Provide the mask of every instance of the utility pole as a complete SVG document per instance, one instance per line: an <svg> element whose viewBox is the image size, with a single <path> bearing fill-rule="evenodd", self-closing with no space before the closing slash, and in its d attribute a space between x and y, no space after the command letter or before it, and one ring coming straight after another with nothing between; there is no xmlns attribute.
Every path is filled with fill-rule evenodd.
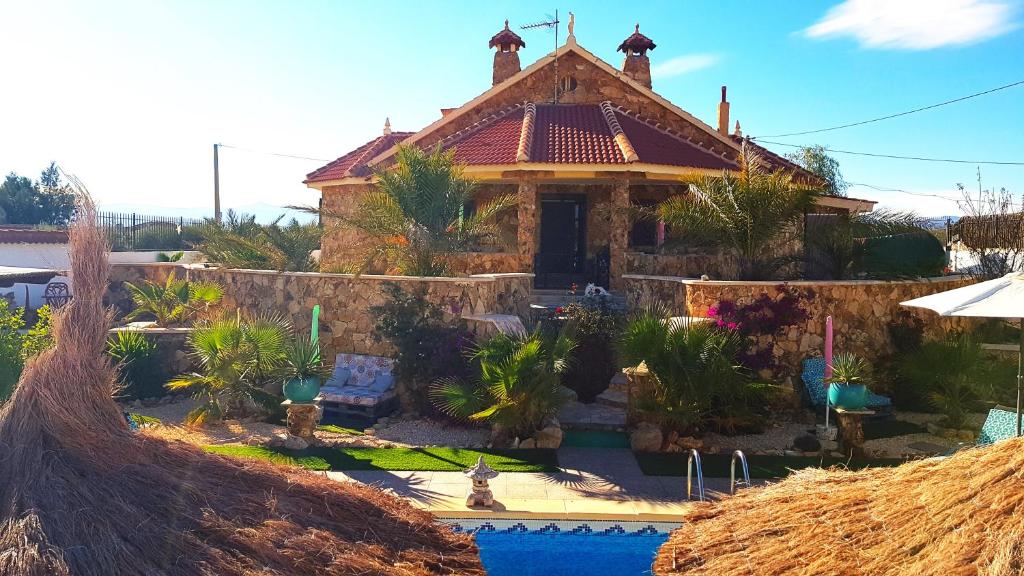
<svg viewBox="0 0 1024 576"><path fill-rule="evenodd" d="M219 161L218 154L220 145L216 143L213 146L213 158L214 180L214 213L215 221L219 223L221 220L221 212L219 184Z"/></svg>

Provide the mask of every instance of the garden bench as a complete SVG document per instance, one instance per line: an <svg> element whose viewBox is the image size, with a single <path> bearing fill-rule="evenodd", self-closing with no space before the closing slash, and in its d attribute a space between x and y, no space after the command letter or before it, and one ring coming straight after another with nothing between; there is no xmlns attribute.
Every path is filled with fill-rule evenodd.
<svg viewBox="0 0 1024 576"><path fill-rule="evenodd" d="M802 381L809 396L811 405L817 407L823 406L828 402L826 389L824 385L825 359L821 357L805 359L803 363ZM892 402L889 397L869 392L866 407L876 412L885 413L891 412Z"/></svg>
<svg viewBox="0 0 1024 576"><path fill-rule="evenodd" d="M314 401L321 406L325 418L333 416L349 417L354 416L376 418L389 413L398 406L398 397L392 372L395 360L386 357L342 353L337 355L333 373Z"/></svg>

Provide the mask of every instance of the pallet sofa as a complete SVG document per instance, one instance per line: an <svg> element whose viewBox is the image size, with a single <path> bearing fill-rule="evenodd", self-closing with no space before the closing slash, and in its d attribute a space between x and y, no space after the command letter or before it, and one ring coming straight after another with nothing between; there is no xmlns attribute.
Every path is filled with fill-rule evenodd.
<svg viewBox="0 0 1024 576"><path fill-rule="evenodd" d="M352 354L337 354L334 371L325 385L321 387L320 393L314 401L322 407L324 418L335 417L364 417L375 419L391 412L398 407L398 397L392 372L395 360L386 357Z"/></svg>

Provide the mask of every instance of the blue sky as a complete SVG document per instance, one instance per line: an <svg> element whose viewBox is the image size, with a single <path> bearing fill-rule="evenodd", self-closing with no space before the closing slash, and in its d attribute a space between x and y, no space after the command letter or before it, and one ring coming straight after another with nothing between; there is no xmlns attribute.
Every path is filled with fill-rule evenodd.
<svg viewBox="0 0 1024 576"><path fill-rule="evenodd" d="M513 27L547 18L557 6L549 2L479 2L203 1L38 1L0 4L0 47L7 82L0 92L0 171L35 175L52 159L81 178L103 205L146 205L155 211L211 205L213 142L329 160L379 134L387 115L396 130L416 130L439 118L439 108L460 105L490 87L492 53L486 43L508 17ZM1024 5L1004 0L851 0L843 2L690 1L636 3L586 2L558 6L563 17L575 12L577 42L617 67L622 59L615 49L636 24L659 45L650 55L655 71L654 90L712 125L721 84L728 85L733 117L752 136L815 129L888 114L1024 80ZM837 149L977 160L1024 161L1024 85L899 119L817 135L771 139L794 144L824 144ZM318 195L300 184L304 174L321 163L225 149L221 156L224 205L314 203ZM849 181L955 198L957 181L976 187L975 166L874 159L836 154ZM857 187L849 194L928 215L958 213L955 201ZM1024 193L1024 166L981 166L985 184ZM522 56L524 67L554 48L551 33L529 30Z"/></svg>

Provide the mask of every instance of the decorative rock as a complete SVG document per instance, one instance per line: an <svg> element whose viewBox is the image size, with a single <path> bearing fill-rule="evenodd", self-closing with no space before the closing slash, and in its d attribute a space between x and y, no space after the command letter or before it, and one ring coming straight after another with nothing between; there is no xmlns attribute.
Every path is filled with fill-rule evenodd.
<svg viewBox="0 0 1024 576"><path fill-rule="evenodd" d="M536 433L534 439L537 448L548 449L558 449L562 443L563 437L563 432L561 428L557 426L547 426Z"/></svg>
<svg viewBox="0 0 1024 576"><path fill-rule="evenodd" d="M663 436L659 427L650 423L644 422L639 424L635 430L630 434L630 443L631 447L634 451L647 452L657 452L662 447Z"/></svg>
<svg viewBox="0 0 1024 576"><path fill-rule="evenodd" d="M534 449L538 447L536 438L528 438L520 442L518 446L519 449Z"/></svg>
<svg viewBox="0 0 1024 576"><path fill-rule="evenodd" d="M668 443L664 451L670 453L680 453L684 451L684 450L679 444L675 443Z"/></svg>
<svg viewBox="0 0 1024 576"><path fill-rule="evenodd" d="M699 451L703 449L704 445L703 440L693 437L681 437L676 440L675 444L686 450L695 449Z"/></svg>
<svg viewBox="0 0 1024 576"><path fill-rule="evenodd" d="M822 446L820 441L815 436L809 435L802 435L795 438L792 445L795 450L806 452L818 452Z"/></svg>

